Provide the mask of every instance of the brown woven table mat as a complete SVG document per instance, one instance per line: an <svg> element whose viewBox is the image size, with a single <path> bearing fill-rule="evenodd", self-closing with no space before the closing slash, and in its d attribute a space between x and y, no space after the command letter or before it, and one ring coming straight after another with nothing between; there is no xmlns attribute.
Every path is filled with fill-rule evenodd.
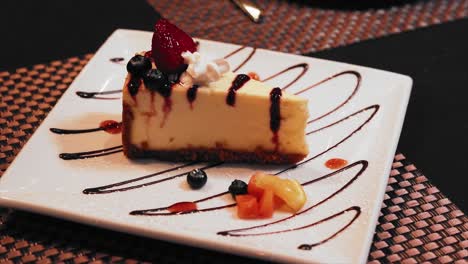
<svg viewBox="0 0 468 264"><path fill-rule="evenodd" d="M405 4L386 8L359 10L348 10L324 8L319 3L324 1L259 0L255 1L264 11L265 16L263 24L254 24L236 8L231 1L193 0L147 0L155 9L193 36L203 38L293 53L306 53L340 46L430 25L449 21L468 16L468 0L445 0L409 1Z"/></svg>
<svg viewBox="0 0 468 264"><path fill-rule="evenodd" d="M74 263L97 262L124 262L128 263L144 261L163 263L253 263L258 261L195 248L108 231L38 215L6 209L0 209L0 262L35 262L44 263L57 262ZM453 262L466 263L464 259L468 257L468 217L461 211L433 185L401 153L395 157L386 194L369 258L370 263L380 263L400 261L407 263L419 263L425 261L444 263ZM92 56L79 57L19 69L14 72L0 72L0 177L16 155L75 77Z"/></svg>

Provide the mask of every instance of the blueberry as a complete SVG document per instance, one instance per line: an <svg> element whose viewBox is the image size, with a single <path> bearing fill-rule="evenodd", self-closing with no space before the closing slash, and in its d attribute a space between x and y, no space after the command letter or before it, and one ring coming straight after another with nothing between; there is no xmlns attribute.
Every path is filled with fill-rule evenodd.
<svg viewBox="0 0 468 264"><path fill-rule="evenodd" d="M143 78L145 85L149 90L154 91L158 91L162 86L168 82L167 78L160 70L156 69L150 69L144 74Z"/></svg>
<svg viewBox="0 0 468 264"><path fill-rule="evenodd" d="M203 170L199 169L194 169L187 174L187 181L191 188L194 189L199 189L205 185L207 181L207 175Z"/></svg>
<svg viewBox="0 0 468 264"><path fill-rule="evenodd" d="M163 85L159 87L158 92L162 95L160 96L166 97L166 98L170 96L172 91L172 84L170 83L164 83Z"/></svg>
<svg viewBox="0 0 468 264"><path fill-rule="evenodd" d="M232 182L228 189L234 199L236 195L243 194L247 194L248 190L248 186L244 181L238 180L237 179L233 181Z"/></svg>
<svg viewBox="0 0 468 264"><path fill-rule="evenodd" d="M127 64L127 70L128 72L136 77L142 77L144 74L146 72L152 68L152 64L150 59L145 57L141 55L135 55L135 56L131 58Z"/></svg>
<svg viewBox="0 0 468 264"><path fill-rule="evenodd" d="M131 96L135 96L138 92L139 86L140 88L141 80L142 79L136 78L131 78L127 85L128 90Z"/></svg>

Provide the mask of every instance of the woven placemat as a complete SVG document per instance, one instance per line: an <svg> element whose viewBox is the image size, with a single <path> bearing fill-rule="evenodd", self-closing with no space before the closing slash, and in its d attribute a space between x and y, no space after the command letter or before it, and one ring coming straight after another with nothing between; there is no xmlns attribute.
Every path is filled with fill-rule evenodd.
<svg viewBox="0 0 468 264"><path fill-rule="evenodd" d="M259 261L196 248L143 238L95 228L39 215L6 209L0 209L0 262L31 262L46 263L57 262L74 263L123 262L130 263L144 261L163 263L259 263ZM425 261L444 263L452 262L467 263L464 259L468 257L468 217L461 211L433 185L401 153L395 157L386 194L369 258L370 263L382 263L400 261L407 263L419 263ZM0 177L16 155L75 77L93 55L84 56L19 69L14 72L0 72Z"/></svg>
<svg viewBox="0 0 468 264"><path fill-rule="evenodd" d="M468 0L445 0L409 1L405 4L386 8L359 10L347 10L326 8L311 1L259 0L254 1L264 10L264 23L260 24L253 23L237 9L231 1L223 1L201 0L194 1L180 0L147 0L155 9L193 36L203 38L299 54L317 51L349 44L430 25L449 21L468 16Z"/></svg>

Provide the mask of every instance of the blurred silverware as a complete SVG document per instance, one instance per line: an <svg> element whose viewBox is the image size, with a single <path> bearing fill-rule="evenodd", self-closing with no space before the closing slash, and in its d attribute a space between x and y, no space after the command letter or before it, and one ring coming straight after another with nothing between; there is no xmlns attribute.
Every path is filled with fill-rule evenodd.
<svg viewBox="0 0 468 264"><path fill-rule="evenodd" d="M263 11L256 4L249 0L232 0L232 2L238 6L252 21L256 23L260 23L262 19L262 15Z"/></svg>

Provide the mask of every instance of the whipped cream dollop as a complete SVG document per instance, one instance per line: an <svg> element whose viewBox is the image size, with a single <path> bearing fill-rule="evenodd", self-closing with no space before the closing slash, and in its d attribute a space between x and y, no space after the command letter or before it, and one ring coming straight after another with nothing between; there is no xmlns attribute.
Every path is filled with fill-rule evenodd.
<svg viewBox="0 0 468 264"><path fill-rule="evenodd" d="M186 71L193 79L193 83L200 85L205 84L216 81L221 78L224 73L228 72L230 68L229 64L226 60L222 59L218 59L213 61L207 61L203 58L199 52L193 52L185 51L180 55L184 58L184 62L189 65Z"/></svg>

